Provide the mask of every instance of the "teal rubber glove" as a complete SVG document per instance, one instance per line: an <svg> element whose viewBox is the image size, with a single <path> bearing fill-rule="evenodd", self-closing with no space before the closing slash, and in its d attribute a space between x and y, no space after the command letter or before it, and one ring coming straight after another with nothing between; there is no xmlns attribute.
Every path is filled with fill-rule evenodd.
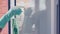
<svg viewBox="0 0 60 34"><path fill-rule="evenodd" d="M0 22L0 28L4 28L6 24L13 16L19 15L23 12L22 11L19 7L15 7L15 8L10 9L6 14L1 17Z"/></svg>

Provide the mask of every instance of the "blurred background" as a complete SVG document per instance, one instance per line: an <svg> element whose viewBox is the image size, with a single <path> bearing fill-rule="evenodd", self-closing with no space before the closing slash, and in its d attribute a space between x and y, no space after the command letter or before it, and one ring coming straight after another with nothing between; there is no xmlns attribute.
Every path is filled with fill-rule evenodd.
<svg viewBox="0 0 60 34"><path fill-rule="evenodd" d="M1 31L1 34L16 34L17 33L17 34L56 34L57 33L57 28L56 27L57 26L56 22L57 22L57 19L56 19L57 17L56 16L57 16L57 9L56 8L57 8L57 5L58 3L57 0L0 0L0 17L2 17L8 10L16 6L19 6L22 9L23 12L22 12L22 14L18 16L18 15L17 15L11 18L11 20L6 24L6 26L3 28L3 30ZM14 30L14 28L17 28ZM16 31L15 31L16 30Z"/></svg>

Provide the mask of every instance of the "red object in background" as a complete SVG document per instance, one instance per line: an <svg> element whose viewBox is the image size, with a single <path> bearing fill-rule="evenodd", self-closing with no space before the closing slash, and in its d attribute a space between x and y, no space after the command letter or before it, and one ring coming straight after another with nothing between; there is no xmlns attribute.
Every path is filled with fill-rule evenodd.
<svg viewBox="0 0 60 34"><path fill-rule="evenodd" d="M0 14L3 14L7 12L8 10L8 0L0 0Z"/></svg>
<svg viewBox="0 0 60 34"><path fill-rule="evenodd" d="M8 10L8 0L0 0L0 19ZM0 34L8 34L8 22L5 27L2 29L0 29L1 33L0 31ZM1 30L2 30L2 31L1 32Z"/></svg>

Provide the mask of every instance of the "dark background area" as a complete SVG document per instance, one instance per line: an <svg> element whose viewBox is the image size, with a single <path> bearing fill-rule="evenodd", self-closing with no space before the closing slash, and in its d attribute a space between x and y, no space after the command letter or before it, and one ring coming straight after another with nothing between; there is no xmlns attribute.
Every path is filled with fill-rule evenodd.
<svg viewBox="0 0 60 34"><path fill-rule="evenodd" d="M57 9L57 34L60 34L60 0L58 0Z"/></svg>

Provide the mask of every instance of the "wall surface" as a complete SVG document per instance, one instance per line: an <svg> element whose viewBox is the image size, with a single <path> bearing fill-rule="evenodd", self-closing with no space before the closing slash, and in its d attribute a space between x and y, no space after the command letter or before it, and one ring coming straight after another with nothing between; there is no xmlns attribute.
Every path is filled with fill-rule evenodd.
<svg viewBox="0 0 60 34"><path fill-rule="evenodd" d="M0 0L0 19L8 10L8 0ZM3 29L1 33L2 34L8 34L8 22L5 27Z"/></svg>

